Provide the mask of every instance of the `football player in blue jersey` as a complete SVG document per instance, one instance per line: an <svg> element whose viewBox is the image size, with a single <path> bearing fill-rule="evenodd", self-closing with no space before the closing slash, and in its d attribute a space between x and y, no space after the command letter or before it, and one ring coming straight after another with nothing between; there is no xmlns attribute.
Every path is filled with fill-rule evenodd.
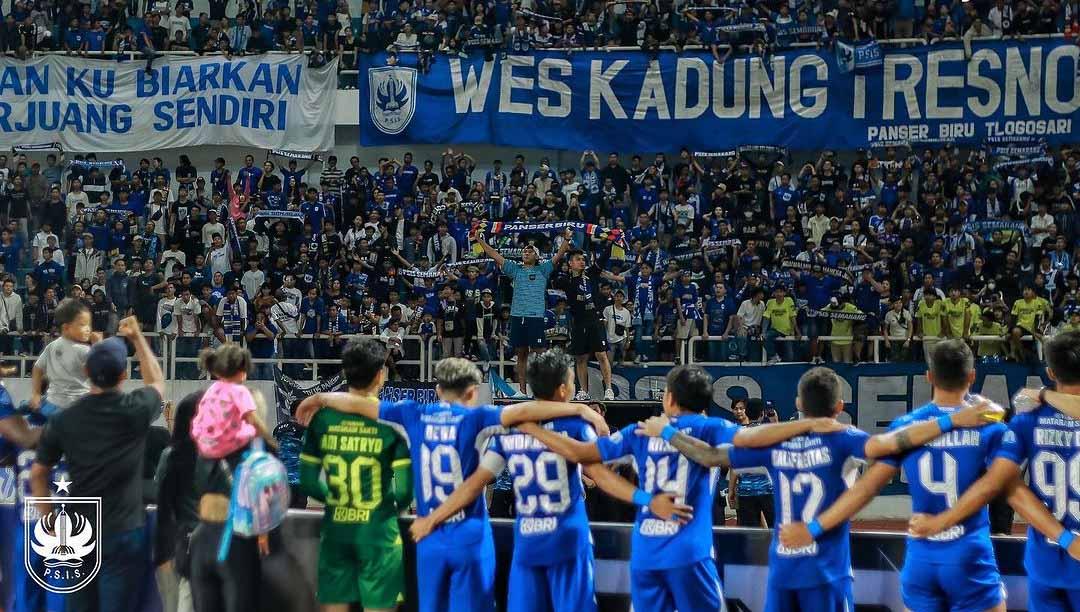
<svg viewBox="0 0 1080 612"><path fill-rule="evenodd" d="M3 573L12 583L9 593L9 601L3 602L3 609L19 612L63 612L64 600L62 595L48 592L41 588L27 572L24 561L26 541L23 524L27 519L24 499L31 495L30 482L31 466L36 456L35 449L41 433L40 416L35 414L35 425L30 424L24 416L18 413L7 388L0 383L0 463L12 463L16 485L14 510L17 516L13 532L7 535L11 540L10 557L4 560ZM41 563L41 559L34 554L36 565ZM56 472L58 479L61 472Z"/></svg>
<svg viewBox="0 0 1080 612"><path fill-rule="evenodd" d="M555 419L543 425L525 424L493 439L476 472L431 514L414 522L410 530L415 540L420 542L439 524L468 506L483 494L484 489L506 466L512 475L516 506L514 553L509 575L508 606L509 612L587 612L597 610L593 581L593 550L581 479L582 466L569 463L531 435L541 429L585 443L598 439L592 427L579 417ZM570 357L556 348L534 356L527 366L527 381L537 399L564 402L575 396L575 378ZM649 496L601 464L584 465L584 473L608 494L627 503L638 502L648 506L653 514L670 519L691 519L690 507L676 503L671 494Z"/></svg>
<svg viewBox="0 0 1080 612"><path fill-rule="evenodd" d="M1076 537L1080 527L1080 432L1080 420L1068 414L1080 415L1080 333L1068 332L1052 337L1044 346L1048 377L1056 382L1057 392L1045 392L1032 410L1020 412L1009 423L1010 432L1003 442L1004 453L990 467L985 475L965 492L951 508L935 516L916 515L911 518L910 532L918 536L930 538L950 530L984 508L992 498L1004 491L1010 503L1029 524L1025 556L1025 568L1028 578L1028 609L1037 612L1080 612L1080 538ZM1022 469L1026 464L1029 471L1030 490L1023 482Z"/></svg>
<svg viewBox="0 0 1080 612"><path fill-rule="evenodd" d="M545 429L533 431L533 435L554 451L579 464L633 461L641 478L641 497L633 531L630 567L632 605L636 612L669 612L673 610L720 610L724 606L718 572L713 558L712 521L713 497L719 470L706 468L687 459L665 440L636 435L637 425L630 425L609 437L590 442L577 441ZM697 366L679 366L668 373L662 406L673 427L711 445L731 443L737 446L764 447L813 431L837 431L844 427L832 419L811 419L742 429L725 419L705 417L701 412L712 403L712 378ZM676 501L693 507L693 516L688 522L655 515L645 503L652 496L663 493L674 495Z"/></svg>
<svg viewBox="0 0 1080 612"><path fill-rule="evenodd" d="M775 484L774 499L782 525L797 519L809 523L815 519L819 510L833 503L854 481L858 466L866 460L901 453L941 436L943 426L936 420L924 421L890 433L872 436L853 427L831 433L807 433L766 449L734 449L727 446L714 447L672 427L665 416L648 419L641 427L647 435L664 438L687 457L707 467L730 465L737 468L764 467ZM776 529L770 546L769 577L766 596L766 612L846 612L854 609L848 523L844 522L807 547L791 549L781 545ZM796 405L802 416L834 418L843 411L840 379L832 370L821 367L807 371L799 381ZM1000 417L988 412L988 403L959 410L946 420L954 427L976 427Z"/></svg>
<svg viewBox="0 0 1080 612"><path fill-rule="evenodd" d="M937 421L943 434L925 445L881 460L874 464L861 479L826 510L809 522L792 522L781 528L781 544L790 549L806 548L828 535L862 508L903 468L908 479L913 512L935 514L954 506L961 495L985 473L989 465L1006 453L1001 445L1008 428L1000 423L989 423L976 428L953 429L957 415L970 399L968 391L975 378L974 357L969 347L959 339L940 342L932 351L927 378L933 389L930 403L894 421L890 426L890 432L923 421ZM1005 612L1004 591L990 539L988 514L984 506L981 511L950 529L928 539L909 537L901 578L901 596L908 609L916 611L985 612Z"/></svg>
<svg viewBox="0 0 1080 612"><path fill-rule="evenodd" d="M479 369L469 361L461 358L448 358L437 362L435 370L439 403L424 404L413 401L383 402L354 390L342 393L315 394L300 403L295 417L304 425L322 407L364 416L395 427L410 446L418 517L425 517L448 498L479 467L481 454L492 435L505 432L505 428L525 422L580 416L603 433L607 433L603 419L583 404L566 404L547 402L528 402L504 408L493 406L475 407L482 377ZM494 609L494 546L486 509L481 500L477 500L441 526L417 546L419 609L423 612L438 610L480 612ZM348 344L341 356L347 379L361 378L348 376L349 368L380 369L385 363L385 347L377 338L356 338Z"/></svg>

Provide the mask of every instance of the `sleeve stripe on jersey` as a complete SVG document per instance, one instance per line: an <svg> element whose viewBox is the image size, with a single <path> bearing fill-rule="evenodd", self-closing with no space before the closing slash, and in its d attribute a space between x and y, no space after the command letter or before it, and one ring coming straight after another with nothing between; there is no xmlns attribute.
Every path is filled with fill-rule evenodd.
<svg viewBox="0 0 1080 612"><path fill-rule="evenodd" d="M322 461L317 457L311 455L300 453L299 458L301 461L318 465L321 465Z"/></svg>
<svg viewBox="0 0 1080 612"><path fill-rule="evenodd" d="M395 460L391 463L392 468L396 468L404 466L411 465L411 458L402 458Z"/></svg>

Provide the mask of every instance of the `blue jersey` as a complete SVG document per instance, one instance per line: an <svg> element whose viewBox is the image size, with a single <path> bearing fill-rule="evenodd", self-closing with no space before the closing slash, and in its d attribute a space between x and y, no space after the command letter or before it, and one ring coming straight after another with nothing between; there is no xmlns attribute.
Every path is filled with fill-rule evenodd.
<svg viewBox="0 0 1080 612"><path fill-rule="evenodd" d="M993 423L977 428L952 430L922 447L910 451L900 457L889 457L881 460L887 464L902 467L908 479L913 512L936 515L952 507L963 493L985 473L987 467L1002 453L1001 443L1007 428L1002 423ZM993 551L989 534L988 510L984 506L980 511L959 524L930 538L907 538L907 560L936 564L963 564L982 559L993 563ZM956 408L947 408L930 403L892 422L890 431L915 423L931 420L955 412Z"/></svg>
<svg viewBox="0 0 1080 612"><path fill-rule="evenodd" d="M1034 493L1066 528L1072 531L1080 531L1080 492L1074 484L1080 476L1080 421L1065 415L1045 404L1032 412L1017 414L1009 424L1010 434L1006 435L1002 444L1003 457L1021 466L1026 463L1029 471L1029 486ZM1025 556L1025 567L1030 580L1055 588L1076 589L1080 584L1080 565L1063 549L1029 526Z"/></svg>
<svg viewBox="0 0 1080 612"><path fill-rule="evenodd" d="M423 404L410 400L396 402L380 402L379 419L391 426L403 436L410 448L415 489L414 493L418 517L426 516L446 500L457 487L476 470L480 462L481 452L486 449L491 436L505 431L501 424L502 408L491 406L471 408L444 402ZM470 505L447 521L431 535L431 539L448 547L458 547L481 540L487 527L487 514L483 498L479 498Z"/></svg>
<svg viewBox="0 0 1080 612"><path fill-rule="evenodd" d="M603 462L633 461L639 475L641 489L649 493L670 493L680 502L694 507L694 518L685 525L653 516L647 507L638 507L632 539L631 570L668 569L688 565L712 556L712 517L713 495L719 472L718 468L707 468L689 460L663 439L643 437L634 433L638 425L629 425L611 436L597 440L597 446ZM671 426L713 446L732 442L739 427L727 420L690 413L671 420Z"/></svg>
<svg viewBox="0 0 1080 612"><path fill-rule="evenodd" d="M770 549L769 571L769 585L778 588L797 589L832 583L852 576L849 543L849 523L845 522L824 534L808 547L793 549L782 546L777 535L780 526L794 522L808 523L816 519L820 512L829 507L849 488L856 478L858 464L865 459L865 448L869 435L855 428L850 428L841 432L799 436L767 449L733 449L730 455L732 468L765 467L774 484L774 501L778 519Z"/></svg>
<svg viewBox="0 0 1080 612"><path fill-rule="evenodd" d="M591 545L589 523L585 508L580 466L567 461L530 435L513 431L493 439L484 460L484 466L494 474L500 474L505 466L512 478L516 504L515 534L513 559L516 563L533 566L555 565L586 555ZM555 432L583 442L591 442L597 439L594 429L579 417L557 419L542 426Z"/></svg>

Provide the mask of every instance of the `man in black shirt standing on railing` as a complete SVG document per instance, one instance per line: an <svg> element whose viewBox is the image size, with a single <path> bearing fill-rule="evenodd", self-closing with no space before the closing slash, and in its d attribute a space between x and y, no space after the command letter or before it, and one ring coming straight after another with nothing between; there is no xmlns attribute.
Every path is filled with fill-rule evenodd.
<svg viewBox="0 0 1080 612"><path fill-rule="evenodd" d="M601 278L619 279L602 269L602 264L610 255L610 246L591 263L587 264L584 252L580 250L571 251L569 257L570 276L562 282L571 311L572 323L570 349L575 357L579 391L574 399L589 400L588 362L592 354L598 360L603 381L605 400L615 400L611 384L611 368L607 352L606 330L602 315L604 303L599 286Z"/></svg>

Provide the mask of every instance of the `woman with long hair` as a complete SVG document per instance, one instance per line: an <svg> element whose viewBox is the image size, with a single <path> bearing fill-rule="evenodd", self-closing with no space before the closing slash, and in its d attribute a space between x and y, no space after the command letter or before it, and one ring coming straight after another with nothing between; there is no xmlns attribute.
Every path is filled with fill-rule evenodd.
<svg viewBox="0 0 1080 612"><path fill-rule="evenodd" d="M189 612L193 609L191 592L188 548L190 535L199 522L199 499L194 486L196 469L199 464L197 451L190 433L192 420L205 391L200 390L185 396L175 408L170 444L161 455L155 476L157 488L157 524L155 534L155 561L159 591L162 596L164 612Z"/></svg>
<svg viewBox="0 0 1080 612"><path fill-rule="evenodd" d="M216 379L198 403L197 413L190 423L193 445L199 455L195 470L194 486L198 499L199 522L190 537L190 582L195 612L236 612L254 610L305 611L314 609L314 596L297 563L286 550L281 538L280 527L263 536L247 538L233 533L225 559L219 562L218 553L229 512L233 486L232 475L257 437L261 437L268 448L276 450L276 443L258 413L263 404L260 393L251 394L244 385L252 364L250 352L237 344L227 343L215 349L204 350L200 357L200 365Z"/></svg>

